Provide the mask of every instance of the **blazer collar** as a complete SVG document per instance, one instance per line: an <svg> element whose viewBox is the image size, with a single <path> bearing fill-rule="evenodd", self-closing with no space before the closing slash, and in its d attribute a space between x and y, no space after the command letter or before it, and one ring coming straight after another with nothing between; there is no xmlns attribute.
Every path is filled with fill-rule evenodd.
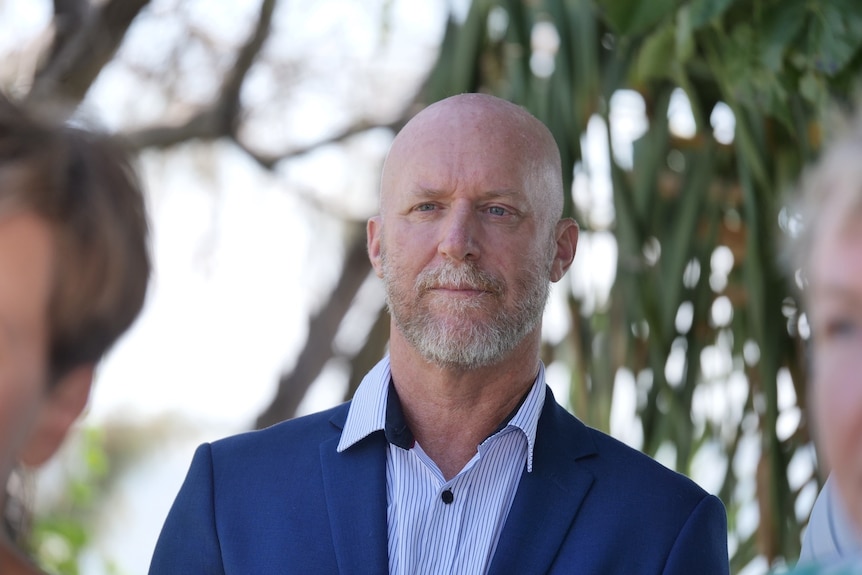
<svg viewBox="0 0 862 575"><path fill-rule="evenodd" d="M506 573L547 573L573 522L578 510L595 479L594 475L582 465L578 465L578 460L597 454L595 445L586 426L557 404L549 388L538 426L533 471L522 475L517 492L496 548L489 571L490 575Z"/></svg>
<svg viewBox="0 0 862 575"><path fill-rule="evenodd" d="M382 431L373 433L354 444L351 448L339 453L337 449L340 434L321 443L320 452L327 509L329 516L339 573L388 573L386 470L386 441ZM347 404L343 409L339 409L331 419L332 424L342 430L347 416Z"/></svg>

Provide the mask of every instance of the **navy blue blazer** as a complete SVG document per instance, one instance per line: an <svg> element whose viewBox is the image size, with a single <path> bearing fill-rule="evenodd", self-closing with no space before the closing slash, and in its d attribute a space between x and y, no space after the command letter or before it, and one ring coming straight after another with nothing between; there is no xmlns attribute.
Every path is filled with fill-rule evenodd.
<svg viewBox="0 0 862 575"><path fill-rule="evenodd" d="M344 404L332 409L198 447L187 477L167 517L150 566L150 575L384 574L388 572L385 465L386 441L382 432L373 434L341 453L335 452L350 404ZM688 479L599 431L589 428L556 403L549 388L537 430L532 473L524 472L489 570L489 574L636 574L725 575L729 572L725 510L721 502Z"/></svg>

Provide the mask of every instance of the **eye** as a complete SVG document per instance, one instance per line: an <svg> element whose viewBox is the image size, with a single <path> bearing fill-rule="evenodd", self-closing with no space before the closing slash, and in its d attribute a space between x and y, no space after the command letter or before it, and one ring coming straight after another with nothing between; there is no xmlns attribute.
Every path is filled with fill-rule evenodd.
<svg viewBox="0 0 862 575"><path fill-rule="evenodd" d="M431 203L424 203L417 205L414 209L415 211L422 212L432 211L436 209L435 205Z"/></svg>
<svg viewBox="0 0 862 575"><path fill-rule="evenodd" d="M819 323L812 325L812 332L816 338L820 340L824 344L828 343L839 346L848 344L852 344L853 348L857 347L856 343L862 336L862 324L851 314L835 314L830 317L823 317Z"/></svg>
<svg viewBox="0 0 862 575"><path fill-rule="evenodd" d="M847 318L837 318L825 324L825 332L828 337L843 338L854 336L858 331L858 326L854 320Z"/></svg>
<svg viewBox="0 0 862 575"><path fill-rule="evenodd" d="M509 212L508 210L500 206L491 206L487 208L488 213L495 216L506 216Z"/></svg>

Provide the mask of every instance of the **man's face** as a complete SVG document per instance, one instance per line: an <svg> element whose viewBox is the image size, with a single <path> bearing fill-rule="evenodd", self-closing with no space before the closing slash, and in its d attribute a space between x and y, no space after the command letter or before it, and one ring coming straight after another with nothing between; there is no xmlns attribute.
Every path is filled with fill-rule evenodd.
<svg viewBox="0 0 862 575"><path fill-rule="evenodd" d="M51 232L47 224L35 216L24 214L0 215L0 473L4 472L2 466L12 464L35 422L37 412L46 393L47 322L50 295L53 249Z"/></svg>
<svg viewBox="0 0 862 575"><path fill-rule="evenodd" d="M816 240L813 252L810 277L809 307L813 341L813 403L818 445L821 453L829 464L840 492L857 526L862 528L862 219L857 215L846 225L840 225L839 216L827 214L821 227L823 232Z"/></svg>
<svg viewBox="0 0 862 575"><path fill-rule="evenodd" d="M529 333L537 334L548 293L555 251L554 220L548 212L541 178L518 146L512 146L505 131L463 127L430 131L399 151L382 189L381 203L382 213L370 226L371 243L380 241L378 272L384 280L389 307L400 334L429 362L449 368L472 368L492 364L513 350Z"/></svg>

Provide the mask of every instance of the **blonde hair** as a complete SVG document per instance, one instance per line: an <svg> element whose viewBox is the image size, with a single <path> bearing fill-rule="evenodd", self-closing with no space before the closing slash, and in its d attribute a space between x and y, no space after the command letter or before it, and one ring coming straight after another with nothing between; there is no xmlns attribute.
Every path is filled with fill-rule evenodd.
<svg viewBox="0 0 862 575"><path fill-rule="evenodd" d="M840 228L856 217L862 215L862 121L857 121L852 128L824 150L819 160L803 172L794 198L788 204L794 214L791 236L785 246L787 263L794 270L802 270L804 276L810 267L812 255L817 241L824 233L824 222L828 220Z"/></svg>

